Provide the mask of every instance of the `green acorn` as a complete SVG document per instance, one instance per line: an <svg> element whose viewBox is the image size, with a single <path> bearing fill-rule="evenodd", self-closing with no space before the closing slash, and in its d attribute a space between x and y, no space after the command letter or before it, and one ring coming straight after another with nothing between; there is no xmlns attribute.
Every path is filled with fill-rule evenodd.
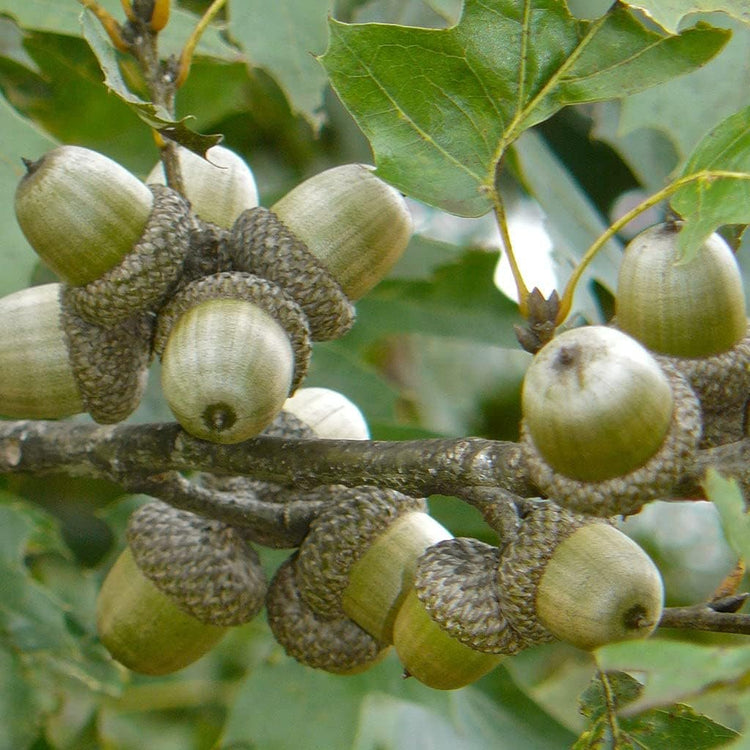
<svg viewBox="0 0 750 750"><path fill-rule="evenodd" d="M107 157L92 150L75 146L59 146L37 161L27 163L27 172L18 186L15 197L16 216L23 233L45 264L72 288L71 301L77 313L92 323L109 326L138 313L157 308L178 279L188 247L189 227L189 206L183 198L168 188L157 186L151 190L123 167Z"/></svg>

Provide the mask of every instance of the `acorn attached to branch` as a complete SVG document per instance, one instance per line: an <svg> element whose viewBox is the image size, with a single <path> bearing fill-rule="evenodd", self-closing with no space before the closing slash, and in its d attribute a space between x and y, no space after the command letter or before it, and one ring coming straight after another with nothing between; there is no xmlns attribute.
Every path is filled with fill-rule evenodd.
<svg viewBox="0 0 750 750"><path fill-rule="evenodd" d="M561 333L538 352L525 374L522 395L522 449L532 481L547 495L574 511L604 516L636 513L643 504L668 492L694 457L701 429L699 403L686 381L671 368L662 368L641 344L618 330L602 326L586 326Z"/></svg>
<svg viewBox="0 0 750 750"><path fill-rule="evenodd" d="M15 198L16 217L25 236L44 262L65 282L71 286L71 301L77 313L93 324L111 326L138 313L156 309L173 287L181 272L182 262L188 250L189 206L180 195L166 187L156 186L151 190L122 166L98 152L75 146L59 146L37 161L27 163L28 171L18 186Z"/></svg>
<svg viewBox="0 0 750 750"><path fill-rule="evenodd" d="M56 282L18 291L0 299L0 312L4 325L0 341L0 414L15 418L46 419L70 416L86 411L99 423L115 423L125 418L138 406L145 387L150 356L151 320L145 316L135 316L106 329L86 322L73 311L69 299L70 289Z"/></svg>
<svg viewBox="0 0 750 750"><path fill-rule="evenodd" d="M693 258L686 262L680 258L679 242L680 222L672 222L653 226L636 236L627 246L619 270L616 300L616 325L656 354L660 360L668 361L685 376L700 400L703 413L703 445L711 445L738 439L744 435L744 408L750 392L750 341L743 284L740 269L730 248L719 234L711 234Z"/></svg>
<svg viewBox="0 0 750 750"><path fill-rule="evenodd" d="M406 672L428 685L440 689L454 689L471 683L496 666L502 658L502 654L483 651L459 639L441 624L431 618L415 594L417 572L425 554L453 536L426 513L425 501L390 491L368 487L350 489L333 487L331 505L316 518L299 550L295 568L300 597L319 618L349 618L379 642L395 645ZM454 592L473 585L466 558L462 559L446 583ZM488 586L477 591L473 604L493 598L496 557L478 574ZM463 621L462 602L453 601L449 608L452 616ZM477 626L480 631L491 631L495 625L486 618ZM464 600L472 596L464 591Z"/></svg>
<svg viewBox="0 0 750 750"><path fill-rule="evenodd" d="M359 164L349 164L321 172L297 186L270 209L258 208L244 212L234 224L230 240L233 267L263 276L276 282L303 308L308 318L314 341L338 338L351 327L355 316L351 302L362 296L384 276L406 248L412 229L411 217L405 202L399 193L374 175L371 167Z"/></svg>
<svg viewBox="0 0 750 750"><path fill-rule="evenodd" d="M334 486L331 490L332 505L312 522L310 531L300 547L296 566L298 583L302 596L313 610L326 617L347 615L381 642L392 643L394 619L413 579L416 561L426 548L437 541L451 537L450 533L427 514L425 501L403 495L397 492L370 487L347 488Z"/></svg>
<svg viewBox="0 0 750 750"><path fill-rule="evenodd" d="M153 349L162 357L161 383L166 400L183 428L196 437L220 443L240 442L258 434L271 423L305 375L310 353L309 332L304 315L296 304L271 282L246 273L228 272L213 275L185 285L160 311Z"/></svg>
<svg viewBox="0 0 750 750"><path fill-rule="evenodd" d="M446 539L428 547L417 561L413 584L398 611L393 630L393 642L406 674L433 688L446 690L457 689L472 683L496 667L505 656L518 650L517 641L503 614L495 580L499 554L497 548L473 539Z"/></svg>
<svg viewBox="0 0 750 750"><path fill-rule="evenodd" d="M627 536L607 523L572 514L551 501L533 500L529 502L517 534L503 550L498 568L498 586L504 615L518 636L532 643L558 638L583 649L591 650L613 642L647 637L657 626L661 617L664 595L662 579L657 568L645 552Z"/></svg>
<svg viewBox="0 0 750 750"><path fill-rule="evenodd" d="M115 659L133 671L153 675L166 674L183 668L207 653L231 627L248 622L262 610L267 588L265 577L256 552L247 544L239 533L225 524L209 520L156 501L139 508L131 518L128 529L128 545L106 577L97 599L97 625L100 639Z"/></svg>

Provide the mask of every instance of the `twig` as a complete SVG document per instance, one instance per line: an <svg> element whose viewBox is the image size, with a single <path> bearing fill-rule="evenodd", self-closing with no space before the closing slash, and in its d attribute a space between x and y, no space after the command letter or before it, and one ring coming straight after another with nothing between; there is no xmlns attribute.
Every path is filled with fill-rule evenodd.
<svg viewBox="0 0 750 750"><path fill-rule="evenodd" d="M416 497L434 494L459 495L469 487L497 487L522 496L536 494L525 475L517 443L472 438L419 440L398 442L323 440L294 440L262 436L236 445L214 444L190 437L176 424L98 426L93 424L70 422L21 421L0 423L0 473L62 474L103 478L126 486L133 477L146 477L173 471L205 471L215 474L248 476L264 481L307 489L334 484L350 486L370 485L394 489Z"/></svg>
<svg viewBox="0 0 750 750"><path fill-rule="evenodd" d="M737 634L750 635L750 614L744 613L718 611L708 604L700 604L684 607L665 608L659 626L661 628L688 629Z"/></svg>
<svg viewBox="0 0 750 750"><path fill-rule="evenodd" d="M518 443L470 438L399 441L292 440L275 437L260 437L234 445L214 444L188 436L176 423L99 425L79 422L0 421L0 473L63 474L107 479L126 487L133 477L151 476L171 471L204 471L219 475L242 476L305 489L334 484L350 486L370 485L393 489L415 496L438 494L463 496L473 488L494 488L526 498L539 494L526 475ZM750 438L700 451L694 464L672 491L672 498L704 499L701 483L707 468L714 465L725 476L736 478L743 490L750 496Z"/></svg>

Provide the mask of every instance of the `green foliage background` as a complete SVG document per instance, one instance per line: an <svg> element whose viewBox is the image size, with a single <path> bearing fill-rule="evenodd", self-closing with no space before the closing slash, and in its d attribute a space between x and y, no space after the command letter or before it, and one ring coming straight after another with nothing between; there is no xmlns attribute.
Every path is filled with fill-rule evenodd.
<svg viewBox="0 0 750 750"><path fill-rule="evenodd" d="M256 173L263 204L269 205L299 181L327 167L350 161L376 162L381 175L424 204L413 202L417 232L394 273L358 304L358 324L342 341L316 345L308 383L339 389L362 407L377 439L472 434L507 440L517 436L519 386L528 358L515 344L516 306L492 284L498 254L488 218L456 219L444 211L477 218L490 207L482 187L492 182L496 158L506 156L502 187L511 211L530 195L540 207L561 284L590 243L606 228L619 198L662 188L669 178L706 168L750 172L750 17L743 2L660 0L626 3L600 23L610 2L570 0L571 18L560 0L467 0L463 16L457 0L231 0L226 17L208 30L178 104L178 119L195 133L224 135L225 144L244 155ZM78 479L4 478L0 498L0 750L195 749L493 748L515 750L616 747L671 748L744 747L749 711L750 648L741 638L664 633L647 642L607 647L596 658L612 675L609 686L627 712L618 741L611 739L609 713L592 657L560 644L537 648L508 660L475 686L445 694L402 679L394 657L358 677L336 677L303 668L283 655L261 620L231 633L213 653L177 675L156 679L130 675L113 663L95 639L94 606L98 584L121 547L126 518L143 498L122 496L116 487ZM12 205L23 157L35 159L58 142L81 144L102 151L144 177L159 156L143 116L143 90L131 60L109 58L98 31L74 0L3 0L0 11L0 294L49 279L16 226ZM712 506L668 507L656 504L628 527L660 564L673 605L706 598L748 546L746 533L725 541ZM722 181L681 191L673 204L690 217L696 238L722 224L746 224L750 203L746 182ZM623 237L613 238L591 267L575 299L575 318L596 321L608 316ZM432 498L433 513L455 533L493 540L476 514L451 498ZM165 53L177 53L207 2L178 3L162 40ZM711 489L729 525L747 529L741 496L721 483ZM148 395L134 420L170 419L153 375ZM514 45L521 27L529 55L522 61ZM544 22L532 27L522 17L533 6ZM585 55L572 54L581 35L591 39ZM263 558L270 572L281 558L270 553ZM118 0L101 3L119 17ZM611 40L628 38L623 52ZM681 28L686 35L661 40ZM637 23L627 6L640 9Z"/></svg>

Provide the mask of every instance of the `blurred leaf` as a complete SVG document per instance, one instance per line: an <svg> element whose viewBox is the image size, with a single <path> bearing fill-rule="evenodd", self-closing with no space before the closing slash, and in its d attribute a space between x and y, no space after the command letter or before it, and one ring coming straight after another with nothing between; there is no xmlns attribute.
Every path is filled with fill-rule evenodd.
<svg viewBox="0 0 750 750"><path fill-rule="evenodd" d="M374 0L365 4L356 10L352 20L358 23L377 22L394 23L399 25L435 28L441 28L456 23L460 15L461 5L461 0L406 0Z"/></svg>
<svg viewBox="0 0 750 750"><path fill-rule="evenodd" d="M506 709L500 700L492 700L474 687L448 692L432 690L413 680L403 680L397 660L392 653L381 663L361 675L342 677L306 668L285 657L271 658L253 672L240 689L228 720L223 742L227 748L234 743L271 750L283 750L300 745L301 737L305 750L402 750L406 748L460 748L464 750L483 750L490 747L500 750L557 750L571 741L571 735L539 711L540 729L529 718L537 716L538 708L527 703L527 714Z"/></svg>
<svg viewBox="0 0 750 750"><path fill-rule="evenodd" d="M331 42L322 60L335 89L370 140L381 176L413 197L462 216L480 215L488 211L491 203L483 190L493 185L495 164L519 134L569 104L613 98L638 91L695 68L713 57L727 41L727 32L702 27L671 38L645 28L620 4L596 22L576 21L562 2L509 0L466 0L461 21L451 29L433 30L373 24L351 25L330 21Z"/></svg>
<svg viewBox="0 0 750 750"><path fill-rule="evenodd" d="M58 548L61 543L54 533L55 528L46 514L27 508L4 492L0 498L0 543L3 553L0 559L0 660L3 674L0 689L0 747L19 750L28 746L31 738L21 731L22 727L36 735L37 728L53 715L65 701L68 690L113 694L119 687L119 673L93 635L93 605L95 590L92 577L84 575L77 567L49 551ZM3 744L3 730L16 737L17 743ZM27 565L27 561L36 565L33 573Z"/></svg>
<svg viewBox="0 0 750 750"><path fill-rule="evenodd" d="M750 12L746 0L626 0L626 4L633 8L642 10L657 23L670 32L676 32L681 20L692 13L718 11L726 13L741 21L750 24Z"/></svg>
<svg viewBox="0 0 750 750"><path fill-rule="evenodd" d="M608 226L588 197L541 137L533 132L526 132L517 142L515 149L520 177L545 213L545 227L553 242L553 257L557 277L564 283L590 245L605 231ZM595 279L611 291L615 289L621 253L621 243L613 238L604 247L584 274L573 304L573 313L579 313L592 322L601 322L601 312L591 287L591 281Z"/></svg>
<svg viewBox="0 0 750 750"><path fill-rule="evenodd" d="M679 240L686 259L696 253L707 237L722 224L750 224L750 107L746 107L722 122L699 143L682 171L683 177L706 170L726 171L743 174L745 178L707 178L689 184L672 197L671 202L674 209L685 218L685 225L679 235Z"/></svg>
<svg viewBox="0 0 750 750"><path fill-rule="evenodd" d="M82 36L80 21L82 8L77 0L60 0L53 2L46 0L4 0L2 10L18 20L19 24L26 29L52 32L76 36ZM199 19L195 15L176 7L171 8L169 25L159 34L160 49L164 56L179 53ZM205 55L230 60L237 58L237 51L222 38L220 26L213 24L202 35L197 48L197 54ZM115 18L124 24L125 19L120 0L98 0L99 4Z"/></svg>
<svg viewBox="0 0 750 750"><path fill-rule="evenodd" d="M684 159L707 132L725 118L747 105L747 92L735 82L750 79L750 27L732 20L724 14L715 14L709 17L714 25L728 28L733 35L722 53L697 70L644 91L627 97L623 100L618 129L621 135L638 134L645 128L658 130L673 143L679 158ZM690 103L689 116L686 116L686 103Z"/></svg>
<svg viewBox="0 0 750 750"><path fill-rule="evenodd" d="M622 102L618 101L598 103L594 108L592 114L594 122L592 136L605 142L613 148L628 166L644 187L651 192L655 192L663 187L669 176L678 164L678 156L673 142L665 132L651 127L643 127L630 132L623 132L620 125Z"/></svg>
<svg viewBox="0 0 750 750"><path fill-rule="evenodd" d="M523 377L531 356L518 348L503 348L458 338L441 336L411 335L404 340L406 354L401 362L394 362L391 368L412 404L420 425L437 433L449 436L477 435L497 439L518 439L518 425L520 421L520 394ZM466 366L467 361L473 363L470 368Z"/></svg>
<svg viewBox="0 0 750 750"><path fill-rule="evenodd" d="M712 467L707 472L703 485L707 499L714 503L718 509L725 538L738 556L746 561L750 561L750 516L747 512L747 507L740 488L735 479L726 479Z"/></svg>
<svg viewBox="0 0 750 750"><path fill-rule="evenodd" d="M349 335L355 342L371 341L389 333L411 333L415 332L454 337L511 347L517 346L512 325L521 321L516 304L500 293L493 283L493 273L498 257L496 252L468 250L458 260L436 267L429 279L390 279L382 282L357 304L358 323Z"/></svg>
<svg viewBox="0 0 750 750"><path fill-rule="evenodd" d="M723 685L733 685L750 675L750 647L726 648L652 638L642 642L638 641L624 642L605 646L596 652L601 669L605 671L619 670L636 674L645 684L641 697L628 707L628 714L674 703L709 690L714 690Z"/></svg>
<svg viewBox="0 0 750 750"><path fill-rule="evenodd" d="M0 647L0 747L4 750L26 750L37 736L41 725L44 706L40 704L41 696L37 693L35 685L29 681L27 671L23 665L21 655L15 651Z"/></svg>
<svg viewBox="0 0 750 750"><path fill-rule="evenodd" d="M326 73L313 57L324 49L327 37L326 20L332 9L332 0L277 0L270 2L263 0L243 0L231 4L230 19L230 31L233 38L240 44L250 64L265 68L279 83L286 92L293 110L302 114L314 123L320 124L324 90L327 83Z"/></svg>
<svg viewBox="0 0 750 750"><path fill-rule="evenodd" d="M82 17L83 34L99 61L104 77L104 83L110 91L121 99L149 126L166 138L171 139L203 157L206 151L221 140L220 135L201 135L189 129L186 124L187 117L179 121L172 118L164 108L151 102L145 101L131 92L123 80L118 63L117 54L91 11L85 11Z"/></svg>
<svg viewBox="0 0 750 750"><path fill-rule="evenodd" d="M0 263L4 271L0 276L0 295L26 287L38 258L30 248L15 219L14 198L16 187L25 172L20 156L36 156L54 146L54 141L40 132L31 122L19 116L8 104L4 98L0 95L0 131L3 135L0 141Z"/></svg>
<svg viewBox="0 0 750 750"><path fill-rule="evenodd" d="M592 750L611 746L636 750L672 750L679 747L701 750L722 746L728 741L738 736L736 732L713 721L683 704L676 704L665 708L651 709L633 716L621 716L616 712L635 701L643 691L643 685L625 672L608 672L597 676L581 698L581 712L590 719L591 725L582 735L572 750ZM617 727L618 733L615 740L612 735L612 725Z"/></svg>

